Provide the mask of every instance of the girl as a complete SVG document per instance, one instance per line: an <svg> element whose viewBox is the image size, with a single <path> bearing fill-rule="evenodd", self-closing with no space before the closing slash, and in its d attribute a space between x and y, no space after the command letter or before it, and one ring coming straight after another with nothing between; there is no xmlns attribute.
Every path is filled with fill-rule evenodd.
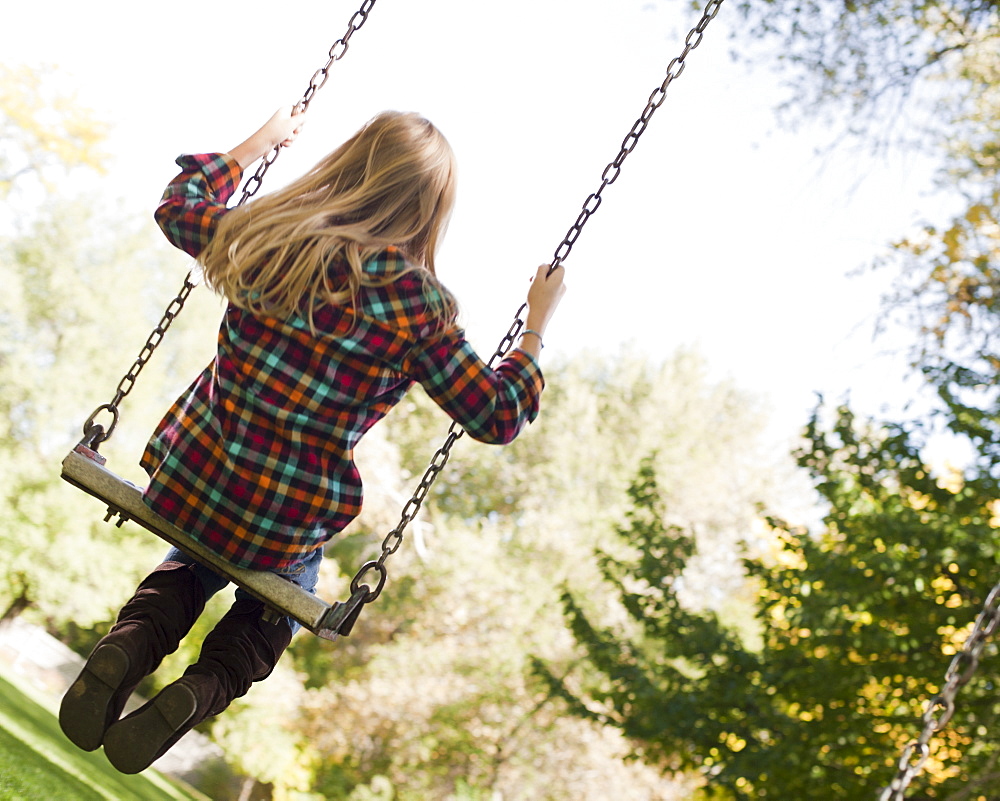
<svg viewBox="0 0 1000 801"><path fill-rule="evenodd" d="M215 358L172 407L156 429L140 461L150 479L143 498L150 507L236 566L275 572L314 593L324 543L360 513L363 487L352 458L355 443L418 382L474 439L507 444L537 415L543 380L538 364L545 329L564 292L562 268L540 267L528 291L526 325L517 345L493 371L478 358L457 326L455 300L437 280L434 258L455 199L455 163L449 144L432 124L414 114L381 113L300 179L279 192L231 210L225 207L246 168L279 145L291 145L304 120L289 109L277 112L255 134L228 153L179 157L182 172L170 183L154 216L169 240L198 260L207 283L228 300ZM263 622L264 604L238 589L234 604L204 641L198 661L145 705L119 720L126 701L140 681L176 649L210 598L228 581L173 548L164 560L138 587L63 699L59 718L66 736L86 751L103 746L110 763L126 774L144 770L196 724L218 713L271 672L298 625L293 621Z"/></svg>

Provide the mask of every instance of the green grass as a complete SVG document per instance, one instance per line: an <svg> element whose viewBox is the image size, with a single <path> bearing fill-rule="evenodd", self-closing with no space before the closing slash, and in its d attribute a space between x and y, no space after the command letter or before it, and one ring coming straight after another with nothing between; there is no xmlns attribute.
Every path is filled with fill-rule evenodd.
<svg viewBox="0 0 1000 801"><path fill-rule="evenodd" d="M61 732L54 711L35 698L29 689L0 676L0 801L205 801L204 796L175 784L153 770L134 776L119 774L107 761L100 750L92 753L83 752L70 743Z"/></svg>

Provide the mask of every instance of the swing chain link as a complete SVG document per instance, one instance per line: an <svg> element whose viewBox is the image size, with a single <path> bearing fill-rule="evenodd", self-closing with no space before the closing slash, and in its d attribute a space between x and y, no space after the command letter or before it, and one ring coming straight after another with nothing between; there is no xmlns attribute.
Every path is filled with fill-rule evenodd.
<svg viewBox="0 0 1000 801"><path fill-rule="evenodd" d="M587 197L578 216L555 251L549 270L549 274L568 257L585 224L601 205L604 189L618 178L625 159L635 148L655 112L664 103L669 85L685 70L687 56L700 45L707 26L717 15L723 0L709 0L699 21L687 34L682 52L669 63L664 80L649 96L646 107L622 142L619 153L606 167L601 175L602 182L598 190Z"/></svg>
<svg viewBox="0 0 1000 801"><path fill-rule="evenodd" d="M157 326L153 329L135 361L121 380L111 401L96 407L83 426L84 437L83 443L96 450L97 446L111 437L119 421L119 405L132 389L140 372L149 360L177 315L181 312L189 296L197 284L193 270L188 272L181 289L169 304ZM376 0L364 0L362 7L351 16L346 33L331 46L326 64L314 73L301 99L296 105L296 109L305 112L315 93L328 81L330 67L346 54L351 36L364 25ZM247 180L237 206L242 205L258 191L268 169L277 157L281 149L280 144L263 157L254 174ZM112 421L106 430L95 422L96 416L103 411L112 413Z"/></svg>
<svg viewBox="0 0 1000 801"><path fill-rule="evenodd" d="M360 586L362 578L370 571L377 570L380 574L380 582L376 589L369 593L366 603L378 597L384 584L386 572L385 563L389 556L395 553L402 544L404 530L416 517L434 482L449 460L452 448L465 432L457 422L452 422L442 445L438 448L424 472L415 491L405 504L396 527L387 534L382 543L381 554L378 559L364 564L355 575L351 582L352 593ZM514 344L524 325L522 318L528 304L522 304L513 322L488 363L490 368L494 368Z"/></svg>
<svg viewBox="0 0 1000 801"><path fill-rule="evenodd" d="M333 64L345 55L349 47L350 39L356 31L360 29L367 20L369 14L375 3L375 0L365 0L359 10L351 17L346 33L332 45L328 53L329 59L326 64L314 73L307 89L298 105L301 111L305 111L312 99L314 94L326 84L329 76L329 71Z"/></svg>
<svg viewBox="0 0 1000 801"><path fill-rule="evenodd" d="M699 22L688 32L682 52L669 63L666 78L649 97L646 107L624 140L617 156L604 170L600 189L588 196L578 217L556 250L548 272L554 271L569 254L585 223L601 204L603 189L617 179L623 162L636 146L656 109L663 104L669 84L680 75L685 66L685 59L701 42L706 27L717 15L723 0L709 0ZM359 586L363 575L377 567L384 577L385 562L401 545L405 528L417 515L434 481L447 462L453 445L464 433L460 426L453 422L442 445L433 456L412 496L404 506L399 523L383 540L381 554L377 561L365 563L352 579L352 588ZM523 316L528 304L521 304L509 329L488 363L492 369L510 350L524 326ZM374 600L381 590L381 585L371 593L369 600Z"/></svg>
<svg viewBox="0 0 1000 801"><path fill-rule="evenodd" d="M880 794L879 801L903 801L907 789L912 780L921 772L930 755L929 743L934 734L941 730L949 723L955 712L955 699L960 689L968 683L978 669L980 658L988 640L1000 625L1000 582L989 594L969 636L960 651L955 655L946 672L943 690L927 701L922 718L924 726L918 738L905 746L899 759L897 773L891 783Z"/></svg>
<svg viewBox="0 0 1000 801"><path fill-rule="evenodd" d="M118 407L122 401L132 390L141 371L148 362L174 320L181 311L196 284L192 279L193 274L189 272L177 296L170 301L160 320L151 332L136 359L117 385L115 393L111 401L97 407L84 424L84 442L95 451L98 445L110 438L118 423L120 415ZM112 413L112 421L106 430L94 423L97 416L102 410Z"/></svg>
<svg viewBox="0 0 1000 801"><path fill-rule="evenodd" d="M328 61L313 74L305 91L295 107L297 113L305 113L314 96L327 82L331 66L346 54L350 40L354 33L362 27L367 20L376 0L364 0L362 7L351 16L346 33L332 45L328 53ZM263 157L255 172L246 182L241 199L237 205L241 205L256 194L262 183L265 174L280 152L281 145L278 145L268 154Z"/></svg>

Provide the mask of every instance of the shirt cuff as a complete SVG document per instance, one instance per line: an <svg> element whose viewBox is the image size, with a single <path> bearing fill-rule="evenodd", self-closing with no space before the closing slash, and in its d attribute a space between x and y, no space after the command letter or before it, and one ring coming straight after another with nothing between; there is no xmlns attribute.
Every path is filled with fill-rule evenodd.
<svg viewBox="0 0 1000 801"><path fill-rule="evenodd" d="M211 153L209 154L183 154L175 160L176 164L186 171L199 170L206 178L209 190L213 195L227 197L231 197L235 192L242 178L243 172L238 162L227 153Z"/></svg>
<svg viewBox="0 0 1000 801"><path fill-rule="evenodd" d="M528 352L519 348L514 348L507 353L504 357L503 362L515 364L518 367L528 376L530 383L537 383L539 392L543 389L545 384L543 374L539 363L535 356Z"/></svg>

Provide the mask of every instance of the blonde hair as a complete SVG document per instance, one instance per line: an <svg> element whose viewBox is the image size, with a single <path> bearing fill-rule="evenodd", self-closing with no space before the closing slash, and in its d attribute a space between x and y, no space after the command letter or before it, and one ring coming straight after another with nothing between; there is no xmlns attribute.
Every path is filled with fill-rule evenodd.
<svg viewBox="0 0 1000 801"><path fill-rule="evenodd" d="M233 209L223 217L212 240L199 257L206 282L236 306L256 314L284 318L302 315L315 335L314 310L325 304L344 306L353 303L361 286L383 286L415 270L437 290L431 316L438 329L446 327L455 315L454 298L436 280L434 258L454 203L456 168L450 144L430 122L413 113L382 112L298 180L279 191ZM366 259L393 246L401 249L408 267L385 277L373 278L362 270Z"/></svg>

